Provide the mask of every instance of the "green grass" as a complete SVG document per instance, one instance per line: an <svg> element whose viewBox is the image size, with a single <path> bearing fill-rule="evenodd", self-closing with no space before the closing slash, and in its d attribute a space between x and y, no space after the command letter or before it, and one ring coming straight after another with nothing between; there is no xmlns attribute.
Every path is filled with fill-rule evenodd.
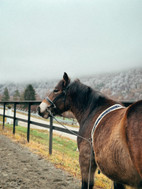
<svg viewBox="0 0 142 189"><path fill-rule="evenodd" d="M78 158L78 152L76 151L77 147L77 146L76 142L69 139L68 138L60 137L57 135L53 135L53 142L52 140L53 146L53 151L54 149L55 153L59 153L63 154L65 153L72 158ZM48 150L49 142L49 132L44 130L42 130L30 129L30 141L33 141L46 146L47 151ZM16 126L16 134L18 134L25 138L26 141L27 133L27 128L19 126ZM13 126L11 125L7 125L4 127L12 131L13 129Z"/></svg>

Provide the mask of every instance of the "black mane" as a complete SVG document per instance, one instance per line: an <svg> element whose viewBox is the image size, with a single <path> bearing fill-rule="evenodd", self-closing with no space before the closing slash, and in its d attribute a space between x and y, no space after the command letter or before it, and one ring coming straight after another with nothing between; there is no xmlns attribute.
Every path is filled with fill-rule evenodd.
<svg viewBox="0 0 142 189"><path fill-rule="evenodd" d="M92 88L86 85L81 83L79 80L75 80L75 81L71 83L69 89L70 87L70 93L72 97L72 101L74 102L78 109L79 107L83 112L87 107L91 110L88 112L90 112L100 105L105 103L106 99L109 99L106 97L101 93L92 89Z"/></svg>

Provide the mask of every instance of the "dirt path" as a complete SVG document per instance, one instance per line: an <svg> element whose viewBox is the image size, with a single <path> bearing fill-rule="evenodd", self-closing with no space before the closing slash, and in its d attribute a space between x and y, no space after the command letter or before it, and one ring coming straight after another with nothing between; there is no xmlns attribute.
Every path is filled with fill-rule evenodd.
<svg viewBox="0 0 142 189"><path fill-rule="evenodd" d="M26 148L18 144L11 141L11 140L6 137L2 135L0 135L0 189L54 189L79 189L80 187L80 182L61 170L60 169L56 169L52 164L43 159L41 159L38 155L34 154L31 152Z"/></svg>

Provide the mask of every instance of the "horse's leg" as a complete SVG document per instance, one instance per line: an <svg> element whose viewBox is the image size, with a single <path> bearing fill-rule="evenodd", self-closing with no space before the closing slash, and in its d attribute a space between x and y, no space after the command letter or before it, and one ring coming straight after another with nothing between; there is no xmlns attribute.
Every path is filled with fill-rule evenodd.
<svg viewBox="0 0 142 189"><path fill-rule="evenodd" d="M122 184L115 182L114 183L114 189L125 189L125 186Z"/></svg>
<svg viewBox="0 0 142 189"><path fill-rule="evenodd" d="M95 162L90 163L92 164L90 173L89 174L89 169L86 167L85 169L84 166L80 165L82 168L81 169L82 181L82 185L81 189L93 189L94 183L94 174L97 167L94 163ZM89 178L90 175L90 180ZM88 183L89 180L89 185Z"/></svg>
<svg viewBox="0 0 142 189"><path fill-rule="evenodd" d="M97 167L97 166L94 159L93 155L93 153L91 158L90 158L90 154L91 154L90 150L90 146L88 145L83 145L82 149L81 147L80 150L79 159L81 172L82 180L82 185L81 189L88 189L93 189L94 183L94 174ZM90 161L91 159L91 168L90 165ZM88 180L89 182L89 188L88 187ZM90 169L90 173L89 175L89 171Z"/></svg>

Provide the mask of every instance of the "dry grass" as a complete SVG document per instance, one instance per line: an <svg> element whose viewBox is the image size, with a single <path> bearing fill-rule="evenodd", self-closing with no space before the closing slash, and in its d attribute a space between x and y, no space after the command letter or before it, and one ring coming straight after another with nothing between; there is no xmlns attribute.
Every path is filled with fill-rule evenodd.
<svg viewBox="0 0 142 189"><path fill-rule="evenodd" d="M34 130L31 129L30 142L31 143L27 143L26 138L26 129L22 127L16 127L16 133L14 136L12 133L12 127L10 126L6 126L4 130L0 126L0 133L10 138L14 141L19 143L24 146L30 149L32 152L37 154L51 162L58 168L60 168L68 172L79 179L81 179L78 158L78 152L76 151L77 147L76 142L70 140L66 138L60 137L56 135L54 135L53 140L53 148L52 155L49 155L49 150L48 146L49 146L48 142L49 140L48 135L48 131ZM95 186L94 188L106 189L110 189L112 184L113 183L102 174L98 174L96 171L95 178Z"/></svg>

